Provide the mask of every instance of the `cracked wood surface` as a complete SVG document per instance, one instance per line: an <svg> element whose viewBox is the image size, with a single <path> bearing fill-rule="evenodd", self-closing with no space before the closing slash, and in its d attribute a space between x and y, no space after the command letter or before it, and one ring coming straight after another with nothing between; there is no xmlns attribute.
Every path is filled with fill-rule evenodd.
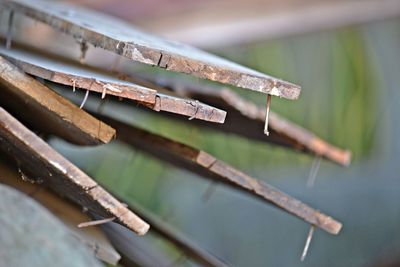
<svg viewBox="0 0 400 267"><path fill-rule="evenodd" d="M0 107L0 148L10 156L14 158L18 165L21 173L26 179L32 179L37 182L42 181L59 194L68 198L98 215L104 217L116 217L116 221L121 224L140 235L144 235L149 230L149 225L127 208L100 186L91 178L53 149L45 142L14 118L6 111Z"/></svg>
<svg viewBox="0 0 400 267"><path fill-rule="evenodd" d="M195 100L159 93L155 90L141 86L129 81L126 77L119 76L120 78L93 68L77 64L66 59L26 48L15 48L15 44L12 50L7 50L0 48L0 54L25 72L34 76L53 82L66 85L76 89L85 89L106 95L110 95L122 98L136 101L145 106L153 110L158 112L162 111L181 115L200 120L217 123L223 123L226 116L226 112Z"/></svg>
<svg viewBox="0 0 400 267"><path fill-rule="evenodd" d="M131 60L177 72L189 74L196 77L210 80L289 99L295 99L299 97L301 88L297 85L269 76L191 47L159 38L143 32L127 23L103 14L66 4L36 0L16 0L4 2L2 6L47 24L60 31L73 36L78 42L91 44L127 58Z"/></svg>
<svg viewBox="0 0 400 267"><path fill-rule="evenodd" d="M331 234L337 234L341 231L342 224L330 217L289 196L282 192L263 182L253 178L239 171L220 160L205 152L189 146L160 136L123 123L113 119L102 116L100 117L118 130L118 140L131 145L153 156L170 163L178 167L183 168L209 179L226 184L247 193L279 208L305 221L322 229Z"/></svg>
<svg viewBox="0 0 400 267"><path fill-rule="evenodd" d="M209 124L202 124L200 125L224 132L230 132L255 140L272 143L292 148L299 151L317 155L343 166L349 166L351 159L351 152L347 150L343 150L334 146L323 140L311 132L293 123L274 112L270 112L269 117L269 123L270 135L266 136L262 131L265 121L265 108L259 106L252 102L245 99L227 88L215 88L209 85L201 85L169 78L152 78L148 75L143 83L150 85L157 89L157 87L167 88L180 96L194 98L219 108L226 110L229 115L224 124L217 127Z"/></svg>
<svg viewBox="0 0 400 267"><path fill-rule="evenodd" d="M27 195L42 205L65 224L71 230L69 234L78 239L83 244L90 249L97 258L112 265L116 265L122 256L118 253L114 248L99 227L78 228L77 225L84 221L89 221L91 218L87 215L76 205L60 197L46 188L45 189L45 184L35 184L21 179L21 175L17 173L17 166L2 158L2 154L0 152L0 183L10 186ZM129 230L121 226L123 228L128 232L131 232Z"/></svg>
<svg viewBox="0 0 400 267"><path fill-rule="evenodd" d="M30 76L24 73L15 66L0 56L0 82L2 94L0 100L0 104L6 107L19 117L23 118L23 121L50 134L55 134L71 142L82 145L96 145L110 142L115 136L115 130L109 126L93 117L84 111L80 109Z"/></svg>
<svg viewBox="0 0 400 267"><path fill-rule="evenodd" d="M124 98L138 101L142 103L147 103L154 104L156 100L156 95L157 91L152 89L143 87L136 84L123 81L107 73L63 58L36 50L33 50L25 47L17 48L13 44L13 48L8 50L0 47L0 54L25 72L40 78L54 82L70 86L77 89L84 89L103 94L111 95Z"/></svg>

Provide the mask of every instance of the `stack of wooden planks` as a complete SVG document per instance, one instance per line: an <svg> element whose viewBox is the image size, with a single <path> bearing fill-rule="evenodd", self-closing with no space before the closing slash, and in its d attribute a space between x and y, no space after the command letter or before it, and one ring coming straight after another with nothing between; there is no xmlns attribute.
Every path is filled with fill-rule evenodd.
<svg viewBox="0 0 400 267"><path fill-rule="evenodd" d="M239 135L252 140L267 142L320 157L345 166L350 163L350 152L339 149L311 133L269 110L271 96L295 100L300 96L300 86L267 75L191 47L176 43L145 33L126 23L99 13L63 3L35 0L0 1L2 21L6 21L0 32L4 45L0 50L0 150L2 168L8 170L0 181L27 193L26 186L20 181L16 182L18 177L48 191L53 206L66 202L69 208L62 214L65 222L70 214L80 214L79 206L94 220L81 226L102 224L98 231L104 231L110 241L95 241L76 231L86 245L93 248L94 253L101 261L116 265L120 258L125 266L154 266L167 261L165 256L155 257L151 251L147 254L133 253L130 249L148 250L130 231L143 236L150 229L173 244L186 255L203 266L226 266L227 263L203 249L193 241L173 230L155 215L138 206L127 206L49 145L46 141L53 135L80 146L92 146L105 145L115 139L127 146L132 146L158 159L206 178L244 192L331 234L339 234L342 224L334 219L269 185L246 174L204 151L196 148L196 144L184 144L124 122L120 118L85 106L89 93L95 94L97 99L108 99L117 105L132 109L139 108L158 113L166 118L183 119L188 124ZM224 84L221 86L187 82L177 76L161 79L154 70L146 74L135 72L138 64L150 66ZM268 103L267 108L257 106L234 93L226 85L264 93ZM125 65L110 69L108 64L89 57L91 50L96 50L96 55L114 56L117 66L124 59ZM81 91L85 94L79 106L66 99L70 92ZM42 48L30 38L33 31L42 36ZM61 42L63 38L69 39L79 52L75 56L68 43ZM53 90L55 83L64 86L60 94ZM62 38L49 38L59 34ZM271 135L265 135L262 128ZM42 49L51 46L55 49Z"/></svg>

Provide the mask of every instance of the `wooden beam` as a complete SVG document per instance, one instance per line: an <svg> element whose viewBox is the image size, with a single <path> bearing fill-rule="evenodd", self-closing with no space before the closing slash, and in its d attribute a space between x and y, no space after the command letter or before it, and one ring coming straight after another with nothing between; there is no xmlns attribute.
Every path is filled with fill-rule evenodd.
<svg viewBox="0 0 400 267"><path fill-rule="evenodd" d="M118 140L131 145L155 157L179 167L198 174L206 178L229 185L239 190L247 193L279 208L301 219L326 231L331 234L339 234L342 224L328 216L289 196L267 184L251 177L230 166L222 161L205 152L192 147L160 136L123 123L113 119L102 116L101 118L117 129L118 133Z"/></svg>
<svg viewBox="0 0 400 267"><path fill-rule="evenodd" d="M78 204L103 217L116 217L116 221L140 235L144 235L149 230L149 225L132 212L100 186L91 178L53 149L46 143L14 118L2 108L0 108L0 148L10 156L14 158L18 165L22 176L34 182L42 181L58 193L69 198ZM35 177L34 179L28 177Z"/></svg>
<svg viewBox="0 0 400 267"><path fill-rule="evenodd" d="M85 89L99 93L105 96L105 94L137 101L148 104L155 104L157 91L149 88L143 87L133 83L126 82L108 73L58 56L41 51L31 49L27 47L19 47L14 44L12 50L8 49L0 48L0 54L16 66L25 72L37 77L53 82L70 86L74 89Z"/></svg>
<svg viewBox="0 0 400 267"><path fill-rule="evenodd" d="M112 265L116 265L121 257L111 244L99 227L92 227L81 229L75 227L81 222L90 220L91 218L87 215L83 213L82 209L67 200L61 198L49 190L44 185L34 184L23 180L17 170L17 167L10 163L3 160L0 153L0 183L13 187L22 192L42 205L65 224L71 230L70 234L79 240L91 250L97 258ZM127 232L131 231L125 228Z"/></svg>
<svg viewBox="0 0 400 267"><path fill-rule="evenodd" d="M196 99L227 111L229 115L224 124L217 126L205 123L197 122L198 125L218 131L232 133L254 140L276 144L321 157L343 166L348 166L351 161L351 152L347 150L343 150L325 141L306 129L284 118L276 113L271 111L269 115L269 123L270 135L266 136L262 131L265 121L265 115L266 109L257 105L250 101L245 99L227 88L221 88L208 85L197 84L189 81L184 81L171 78L157 78L150 76L143 77L137 76L135 82L156 88L158 91L167 89L182 97L187 97Z"/></svg>
<svg viewBox="0 0 400 267"><path fill-rule="evenodd" d="M0 100L0 104L10 110L20 118L22 118L31 125L42 130L47 133L55 134L71 142L82 145L95 145L110 142L115 136L115 130L77 107L36 80L23 72L4 58L0 56L0 82L2 94Z"/></svg>
<svg viewBox="0 0 400 267"><path fill-rule="evenodd" d="M80 8L76 6L51 1L29 0L15 0L2 3L3 7L45 23L60 31L72 36L79 42L83 44L89 43L127 58L131 60L177 72L189 74L199 78L206 79L289 99L297 99L300 94L300 87L291 83L274 78L215 56L187 46L162 39L140 31L126 23L102 14Z"/></svg>
<svg viewBox="0 0 400 267"><path fill-rule="evenodd" d="M12 50L0 49L0 54L25 72L48 81L66 85L71 87L73 91L83 89L102 94L102 99L106 94L116 97L135 101L153 110L158 112L162 111L181 115L194 119L217 123L223 123L226 116L226 112L195 100L169 95L166 93L159 93L155 90L138 85L130 81L125 77L117 77L105 72L72 62L70 60L27 48L14 45Z"/></svg>

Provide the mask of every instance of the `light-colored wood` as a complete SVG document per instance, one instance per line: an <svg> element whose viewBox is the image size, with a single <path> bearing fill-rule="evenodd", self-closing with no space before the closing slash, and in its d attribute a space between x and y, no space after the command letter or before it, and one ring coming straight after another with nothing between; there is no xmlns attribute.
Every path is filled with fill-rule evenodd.
<svg viewBox="0 0 400 267"><path fill-rule="evenodd" d="M189 74L196 77L232 85L289 99L298 99L301 90L299 86L266 75L196 49L187 46L162 39L145 33L124 22L108 16L74 6L57 2L34 0L14 0L3 3L4 8L11 9L15 12L24 14L34 19L45 23L60 31L72 36L82 43L88 43L135 61L177 72Z"/></svg>
<svg viewBox="0 0 400 267"><path fill-rule="evenodd" d="M34 177L33 182L43 181L47 185L59 194L68 198L98 215L105 218L112 217L116 217L116 221L140 235L144 235L149 230L149 225L128 209L120 202L100 186L91 178L53 149L46 143L14 118L2 108L0 108L0 149L15 159L23 176L25 177Z"/></svg>
<svg viewBox="0 0 400 267"><path fill-rule="evenodd" d="M84 111L80 109L39 82L19 69L4 58L0 56L0 89L2 96L0 99L0 103L4 106L13 111L14 114L18 114L36 128L42 129L45 133L54 134L74 143L84 145L96 145L110 142L115 136L115 130L109 126L93 117Z"/></svg>
<svg viewBox="0 0 400 267"><path fill-rule="evenodd" d="M142 103L155 104L157 91L152 89L143 87L132 83L126 82L110 74L72 61L36 50L33 50L26 47L16 48L16 45L13 45L13 49L8 49L0 48L0 54L16 66L25 72L40 78L54 82L70 86L74 89L84 89L107 95L111 95L119 97L138 101Z"/></svg>

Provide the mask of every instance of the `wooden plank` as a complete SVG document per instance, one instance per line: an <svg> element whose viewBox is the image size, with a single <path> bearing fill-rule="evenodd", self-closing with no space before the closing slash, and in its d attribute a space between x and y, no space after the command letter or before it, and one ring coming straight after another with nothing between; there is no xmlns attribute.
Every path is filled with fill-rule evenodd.
<svg viewBox="0 0 400 267"><path fill-rule="evenodd" d="M27 48L18 48L14 45L12 50L0 49L0 54L22 70L27 73L46 80L72 87L72 90L77 89L84 89L125 99L133 100L153 110L158 112L162 111L177 114L195 119L218 123L223 123L226 116L226 112L195 100L159 93L155 90L141 86L122 77L119 78L107 73L74 63L64 58L58 57L36 50L31 50Z"/></svg>
<svg viewBox="0 0 400 267"><path fill-rule="evenodd" d="M326 231L331 234L339 234L342 224L328 216L289 196L269 185L263 182L253 178L239 171L220 160L205 152L192 147L160 136L103 116L102 118L118 130L118 140L131 145L155 157L181 168L189 170L209 179L226 184L276 206L281 209L301 219Z"/></svg>
<svg viewBox="0 0 400 267"><path fill-rule="evenodd" d="M245 99L227 88L218 88L208 85L204 85L181 81L169 78L159 78L147 77L143 83L151 85L155 88L161 87L166 88L174 92L180 96L194 98L214 106L225 110L230 114L224 124L217 127L209 124L199 124L202 126L214 129L220 131L233 133L255 140L272 143L292 148L296 150L319 156L343 166L348 166L351 161L351 152L347 150L343 150L334 146L323 140L311 132L296 124L271 111L269 115L269 128L271 133L268 137L262 133L265 121L265 108L259 106Z"/></svg>
<svg viewBox="0 0 400 267"><path fill-rule="evenodd" d="M87 266L100 267L104 265L97 260L89 249L70 234L70 230L66 227L46 209L26 195L8 186L0 184L0 266L60 266L58 267L73 266L80 267Z"/></svg>
<svg viewBox="0 0 400 267"><path fill-rule="evenodd" d="M77 88L93 91L98 93L110 95L138 101L142 103L154 104L156 100L156 95L157 91L152 89L143 87L136 84L123 81L110 74L78 63L64 58L37 50L30 49L26 47L18 47L14 44L12 50L8 49L0 48L0 54L16 66L25 72L43 79Z"/></svg>
<svg viewBox="0 0 400 267"><path fill-rule="evenodd" d="M0 99L0 103L12 111L37 128L44 130L46 133L55 134L69 141L83 145L95 145L110 142L115 136L115 130L109 126L91 116L51 90L33 78L19 70L18 68L0 56L0 81L2 96Z"/></svg>
<svg viewBox="0 0 400 267"><path fill-rule="evenodd" d="M289 99L298 99L301 90L299 86L274 78L196 49L187 46L162 39L143 32L120 20L98 13L62 3L36 0L16 0L3 2L3 7L25 15L45 23L62 32L71 35L81 43L88 43L125 57L131 60L177 72L189 74L199 78L206 79L260 92Z"/></svg>
<svg viewBox="0 0 400 267"><path fill-rule="evenodd" d="M184 116L189 118L189 120L201 120L207 122L220 123L224 123L226 116L226 111L221 110L198 101L193 99L177 97L175 96L161 93L157 93L156 98L156 102L153 104L143 104L146 110L150 109L157 112L161 112L169 117L173 114L174 115ZM62 95L68 97L66 98L82 101L83 97L82 95L76 96L70 89L62 88L56 84L52 83L46 83L47 86L55 90L59 91ZM107 99L111 99L112 102L118 102L118 104L133 107L133 106L137 107L137 103L132 103L128 101L121 101L121 99L111 96Z"/></svg>
<svg viewBox="0 0 400 267"><path fill-rule="evenodd" d="M2 108L0 108L0 148L10 156L14 158L18 165L22 176L34 182L43 181L57 193L67 197L78 204L103 217L116 217L116 222L121 224L140 235L144 235L149 230L149 225L132 212L100 186L91 178L53 149L46 143L14 118ZM27 177L35 177L35 179L31 179Z"/></svg>
<svg viewBox="0 0 400 267"><path fill-rule="evenodd" d="M121 257L108 240L99 227L79 228L76 227L80 222L87 221L91 219L88 215L84 214L82 210L77 206L66 200L61 198L46 188L45 185L33 184L27 181L24 181L18 173L17 168L12 164L3 160L0 153L0 183L10 186L27 195L39 203L52 213L56 217L60 220L69 228L70 232L69 234L73 236L92 251L95 256L100 260L112 265L116 265ZM128 232L132 232L131 231L121 226L123 228Z"/></svg>

